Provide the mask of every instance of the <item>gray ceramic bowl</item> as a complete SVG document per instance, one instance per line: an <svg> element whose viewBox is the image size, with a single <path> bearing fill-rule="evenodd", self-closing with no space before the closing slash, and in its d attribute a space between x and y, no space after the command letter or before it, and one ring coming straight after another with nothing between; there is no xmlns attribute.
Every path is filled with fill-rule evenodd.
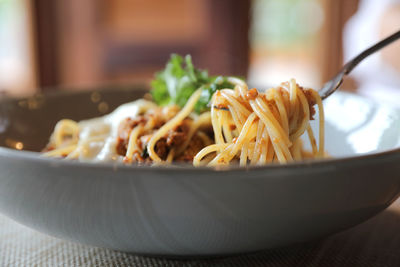
<svg viewBox="0 0 400 267"><path fill-rule="evenodd" d="M25 99L1 99L0 107L0 211L16 221L45 233L58 237L96 246L143 254L160 255L216 255L256 251L314 239L326 236L356 225L383 210L398 197L400 190L400 111L379 105L358 96L337 92L325 102L327 122L327 150L335 158L327 160L249 168L232 167L226 170L219 170L186 166L164 168L82 163L62 160L42 158L37 152L19 151L7 147L38 151L45 145L56 121L62 118L82 119L101 115L108 107L109 112L118 105L142 96L144 90L115 89L92 92L59 93Z"/></svg>

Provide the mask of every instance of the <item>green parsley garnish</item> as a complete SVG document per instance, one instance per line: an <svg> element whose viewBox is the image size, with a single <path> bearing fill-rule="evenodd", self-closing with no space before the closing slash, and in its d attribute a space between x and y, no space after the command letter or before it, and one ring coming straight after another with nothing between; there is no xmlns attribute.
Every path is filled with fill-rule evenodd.
<svg viewBox="0 0 400 267"><path fill-rule="evenodd" d="M195 112L200 113L209 110L209 105L212 95L218 90L228 88L233 89L234 85L227 80L227 77L219 76L209 76L207 71L205 70L196 69L193 65L190 54L184 58L176 54L172 54L170 60L168 61L164 70L156 73L155 78L151 83L152 88L151 93L154 101L159 105L163 106L173 104L183 107L192 94L201 87L202 91L201 96L195 107Z"/></svg>

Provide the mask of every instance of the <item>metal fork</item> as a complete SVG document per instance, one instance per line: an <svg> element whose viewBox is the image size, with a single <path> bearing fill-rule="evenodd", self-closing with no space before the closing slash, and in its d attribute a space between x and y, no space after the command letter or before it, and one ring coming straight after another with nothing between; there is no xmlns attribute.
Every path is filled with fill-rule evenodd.
<svg viewBox="0 0 400 267"><path fill-rule="evenodd" d="M343 81L344 76L349 74L353 69L355 67L363 60L370 55L400 38L400 30L365 50L355 57L350 61L344 65L342 69L329 81L325 83L321 90L320 89L319 94L323 100L333 93L339 88Z"/></svg>

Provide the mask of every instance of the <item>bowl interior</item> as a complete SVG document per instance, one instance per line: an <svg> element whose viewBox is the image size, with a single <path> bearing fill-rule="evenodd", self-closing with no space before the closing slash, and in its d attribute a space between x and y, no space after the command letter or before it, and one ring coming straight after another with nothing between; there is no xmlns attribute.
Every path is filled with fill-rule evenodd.
<svg viewBox="0 0 400 267"><path fill-rule="evenodd" d="M343 92L336 92L323 102L326 122L325 139L326 149L329 154L334 157L341 157L354 156L362 154L370 154L398 148L400 147L400 110L392 106L379 103L363 97L354 94ZM318 136L315 122L313 124L314 131Z"/></svg>
<svg viewBox="0 0 400 267"><path fill-rule="evenodd" d="M77 121L105 115L124 103L132 101L142 97L147 91L146 86L119 86L117 87L100 88L96 90L84 91L62 91L44 94L38 94L31 97L23 98L4 98L0 99L0 146L12 148L21 148L21 143L24 150L35 151L41 151L46 145L57 121L64 118L68 118Z"/></svg>
<svg viewBox="0 0 400 267"><path fill-rule="evenodd" d="M35 151L43 149L47 142L56 122L63 118L69 118L75 120L81 120L103 115L110 112L120 105L134 100L143 96L147 91L145 87L126 87L104 88L93 91L63 92L36 95L32 97L15 99L11 98L4 98L0 100L0 146ZM345 157L368 153L380 152L400 147L400 110L390 106L374 102L363 97L348 93L338 92L324 101L325 116L326 120L325 138L326 150L333 157ZM318 114L312 124L316 136L318 139ZM304 144L309 147L306 139Z"/></svg>

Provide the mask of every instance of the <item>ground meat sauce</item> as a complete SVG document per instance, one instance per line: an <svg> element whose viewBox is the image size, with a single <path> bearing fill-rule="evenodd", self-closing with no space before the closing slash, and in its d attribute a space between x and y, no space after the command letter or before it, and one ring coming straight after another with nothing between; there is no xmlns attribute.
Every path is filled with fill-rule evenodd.
<svg viewBox="0 0 400 267"><path fill-rule="evenodd" d="M314 120L314 116L316 112L314 106L316 103L316 101L310 90L305 90L301 87L300 87L304 93L307 100L309 104L310 110L310 120Z"/></svg>
<svg viewBox="0 0 400 267"><path fill-rule="evenodd" d="M174 130L168 132L168 134L166 138L166 144L169 146L178 146L182 144L183 144L187 137L190 128L189 124L192 123L188 120L187 119L183 120L181 124L177 126Z"/></svg>
<svg viewBox="0 0 400 267"><path fill-rule="evenodd" d="M189 119L185 119L175 129L168 131L167 135L163 137L156 143L154 148L156 153L161 159L165 160L170 150L174 147L178 147L184 143L187 138L191 122ZM129 140L130 134L133 128L140 124L145 125L149 118L144 115L133 119L129 118L124 120L120 125L118 131L118 138L116 150L119 155L125 156ZM152 136L152 133L143 135L138 138L138 147L141 148L142 153L135 153L132 158L133 161L140 162L146 162L150 161L147 151L147 145ZM196 153L204 146L199 138L193 138L192 142L190 143L188 147L179 159L183 161L187 161L192 160ZM160 128L166 121L157 120L155 123L154 131ZM192 146L192 144L196 139L196 144ZM155 120L155 117L151 118Z"/></svg>
<svg viewBox="0 0 400 267"><path fill-rule="evenodd" d="M192 162L194 157L204 146L204 144L201 138L196 135L194 135L191 140L191 141L188 146L182 154L176 158L176 161Z"/></svg>
<svg viewBox="0 0 400 267"><path fill-rule="evenodd" d="M120 123L118 130L118 138L117 143L116 150L119 155L125 155L127 151L127 147L129 140L129 136L133 128L140 124L140 123L144 124L147 122L147 118L144 116L140 116L134 119L130 118L126 118L125 120Z"/></svg>
<svg viewBox="0 0 400 267"><path fill-rule="evenodd" d="M256 88L253 88L249 90L246 95L247 100L253 100L257 98L258 94L258 92Z"/></svg>

